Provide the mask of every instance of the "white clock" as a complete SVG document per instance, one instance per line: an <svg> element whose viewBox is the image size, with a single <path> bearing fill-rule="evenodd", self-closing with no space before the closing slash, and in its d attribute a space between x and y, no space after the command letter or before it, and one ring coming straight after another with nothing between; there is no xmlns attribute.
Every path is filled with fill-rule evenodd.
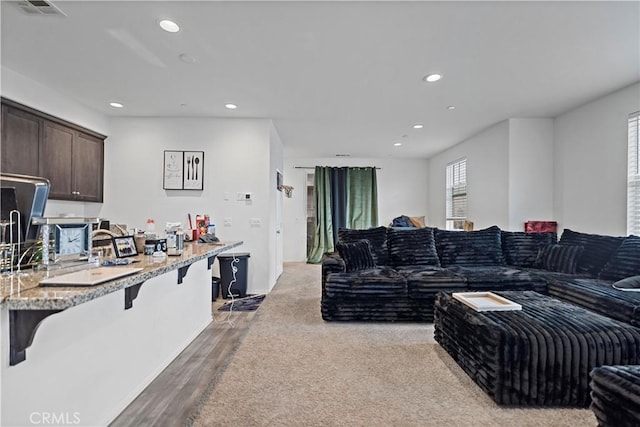
<svg viewBox="0 0 640 427"><path fill-rule="evenodd" d="M42 241L49 243L42 246L42 264L48 268L55 264L64 263L68 261L86 261L91 260L92 240L92 224L98 224L99 218L61 217L53 218L49 217L33 218L33 224L41 226Z"/></svg>
<svg viewBox="0 0 640 427"><path fill-rule="evenodd" d="M90 238L90 229L89 224L69 224L67 225L56 225L55 234L55 254L62 256L69 255L88 255L88 242Z"/></svg>

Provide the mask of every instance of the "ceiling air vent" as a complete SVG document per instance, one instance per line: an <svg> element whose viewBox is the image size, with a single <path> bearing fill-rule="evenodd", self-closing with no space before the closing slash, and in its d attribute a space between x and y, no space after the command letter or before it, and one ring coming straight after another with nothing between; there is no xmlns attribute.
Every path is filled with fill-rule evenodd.
<svg viewBox="0 0 640 427"><path fill-rule="evenodd" d="M23 0L18 2L19 7L27 14L42 15L56 15L67 16L60 9L48 1L42 0Z"/></svg>

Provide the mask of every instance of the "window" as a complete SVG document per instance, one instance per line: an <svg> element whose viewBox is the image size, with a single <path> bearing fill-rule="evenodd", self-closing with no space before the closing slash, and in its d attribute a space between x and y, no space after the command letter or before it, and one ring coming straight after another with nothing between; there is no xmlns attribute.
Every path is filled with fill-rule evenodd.
<svg viewBox="0 0 640 427"><path fill-rule="evenodd" d="M450 163L446 168L446 229L451 230L462 230L464 227L464 223L467 217L467 190L466 167L466 158Z"/></svg>
<svg viewBox="0 0 640 427"><path fill-rule="evenodd" d="M640 112L635 112L629 116L628 125L628 173L627 196L627 233L637 235L640 233L640 169L639 154L640 156L639 143Z"/></svg>

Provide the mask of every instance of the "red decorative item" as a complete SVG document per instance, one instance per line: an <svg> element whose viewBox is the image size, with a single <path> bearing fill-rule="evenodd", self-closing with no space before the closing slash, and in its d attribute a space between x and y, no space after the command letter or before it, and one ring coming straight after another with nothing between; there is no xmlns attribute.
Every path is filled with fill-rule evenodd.
<svg viewBox="0 0 640 427"><path fill-rule="evenodd" d="M534 233L553 232L557 232L557 221L526 221L525 224L524 231Z"/></svg>

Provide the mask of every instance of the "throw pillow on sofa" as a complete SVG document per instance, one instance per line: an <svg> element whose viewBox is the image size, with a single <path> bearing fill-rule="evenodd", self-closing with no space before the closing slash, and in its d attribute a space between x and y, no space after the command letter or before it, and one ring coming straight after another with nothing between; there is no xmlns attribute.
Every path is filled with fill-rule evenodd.
<svg viewBox="0 0 640 427"><path fill-rule="evenodd" d="M640 237L632 235L626 237L620 246L603 268L600 274L600 278L612 280L620 280L627 277L640 275Z"/></svg>
<svg viewBox="0 0 640 427"><path fill-rule="evenodd" d="M434 236L432 228L389 228L388 235L389 262L394 267L415 265L432 266L440 266L438 255L436 251Z"/></svg>
<svg viewBox="0 0 640 427"><path fill-rule="evenodd" d="M612 284L612 287L619 290L624 291L640 292L640 275L638 276L633 276L625 278L616 282Z"/></svg>
<svg viewBox="0 0 640 427"><path fill-rule="evenodd" d="M501 230L496 225L482 230L466 232L461 231L435 230L435 236L436 246L442 267L447 267L451 265L482 266L501 265L506 265L502 251L501 236Z"/></svg>
<svg viewBox="0 0 640 427"><path fill-rule="evenodd" d="M578 261L584 249L582 246L571 246L567 245L553 244L540 249L537 261L537 267L550 271L571 274L575 274L577 269Z"/></svg>
<svg viewBox="0 0 640 427"><path fill-rule="evenodd" d="M557 234L554 232L525 232L501 231L503 255L504 254L507 265L522 267L535 267L537 259L540 249L548 245L557 244Z"/></svg>
<svg viewBox="0 0 640 427"><path fill-rule="evenodd" d="M563 245L578 246L583 246L584 250L578 262L577 268L576 272L590 275L596 278L606 263L621 245L625 238L620 237L583 233L565 229L560 239L559 244Z"/></svg>
<svg viewBox="0 0 640 427"><path fill-rule="evenodd" d="M375 263L380 266L387 265L388 260L387 247L387 228L383 226L373 228L358 230L360 229L354 229L340 228L338 232L338 241L345 243L349 243L364 240L368 240L371 246L371 250Z"/></svg>
<svg viewBox="0 0 640 427"><path fill-rule="evenodd" d="M369 241L367 239L350 243L337 242L336 247L340 256L345 261L345 267L347 272L351 272L376 267L372 254Z"/></svg>

